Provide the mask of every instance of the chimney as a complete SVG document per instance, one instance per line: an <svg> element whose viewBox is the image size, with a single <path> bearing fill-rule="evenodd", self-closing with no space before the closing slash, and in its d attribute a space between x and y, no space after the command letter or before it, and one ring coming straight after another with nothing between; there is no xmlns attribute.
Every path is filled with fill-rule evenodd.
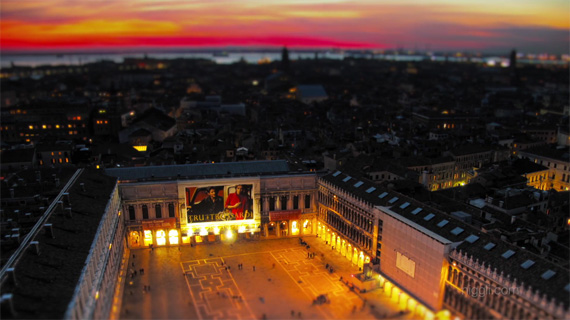
<svg viewBox="0 0 570 320"><path fill-rule="evenodd" d="M53 238L55 238L53 230L53 227L51 223L50 224L46 224L44 225L45 231L46 236Z"/></svg>
<svg viewBox="0 0 570 320"><path fill-rule="evenodd" d="M61 210L59 211L63 213L64 212L63 201L57 201L57 207Z"/></svg>
<svg viewBox="0 0 570 320"><path fill-rule="evenodd" d="M70 200L69 193L63 193L62 197L64 204L69 205L71 205Z"/></svg>
<svg viewBox="0 0 570 320"><path fill-rule="evenodd" d="M13 303L13 294L9 293L11 294L4 294L0 297L1 311L2 315L15 317L16 314Z"/></svg>
<svg viewBox="0 0 570 320"><path fill-rule="evenodd" d="M15 268L8 268L6 269L7 275L7 279L13 283L15 285L17 285L17 281L15 273Z"/></svg>
<svg viewBox="0 0 570 320"><path fill-rule="evenodd" d="M37 241L31 241L30 244L34 250L37 256L38 255L39 257L40 253L39 242Z"/></svg>

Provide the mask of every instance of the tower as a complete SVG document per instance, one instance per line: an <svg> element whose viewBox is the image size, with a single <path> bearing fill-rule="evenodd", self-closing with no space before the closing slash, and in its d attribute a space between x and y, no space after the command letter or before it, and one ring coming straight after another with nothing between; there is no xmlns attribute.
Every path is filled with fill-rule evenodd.
<svg viewBox="0 0 570 320"><path fill-rule="evenodd" d="M283 47L282 52L281 63L283 71L288 71L289 67L289 58L288 49L285 47Z"/></svg>

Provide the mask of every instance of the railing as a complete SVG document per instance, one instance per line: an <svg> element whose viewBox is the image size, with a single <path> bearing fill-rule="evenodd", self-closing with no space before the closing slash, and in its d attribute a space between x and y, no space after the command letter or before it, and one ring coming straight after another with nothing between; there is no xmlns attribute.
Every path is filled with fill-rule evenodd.
<svg viewBox="0 0 570 320"><path fill-rule="evenodd" d="M63 196L63 194L68 192L69 188L74 184L84 169L78 169L62 189L58 195L37 222L31 230L25 237L16 251L12 255L0 272L0 283L2 283L6 280L7 274L8 269L16 267L15 266L28 248L33 240L48 220L53 212L54 209Z"/></svg>

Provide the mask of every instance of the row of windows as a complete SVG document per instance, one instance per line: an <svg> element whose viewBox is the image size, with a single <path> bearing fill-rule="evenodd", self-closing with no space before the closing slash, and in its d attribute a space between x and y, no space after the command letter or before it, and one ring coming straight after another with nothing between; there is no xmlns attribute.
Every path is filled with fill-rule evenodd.
<svg viewBox="0 0 570 320"><path fill-rule="evenodd" d="M319 201L325 205L331 208L337 212L345 219L356 225L361 228L371 233L373 229L373 224L367 213L359 208L355 208L351 203L347 203L344 199L335 198L334 196L328 195L320 191L319 194Z"/></svg>
<svg viewBox="0 0 570 320"><path fill-rule="evenodd" d="M537 158L535 158L534 161L534 163L536 163L547 166L548 167L550 168L551 166L555 169L557 169L557 167L558 163L553 162L551 163L550 161L546 161L546 165L544 160L540 160ZM570 167L566 165L564 165L563 170L565 171L570 169ZM562 168L562 165L561 166Z"/></svg>
<svg viewBox="0 0 570 320"><path fill-rule="evenodd" d="M274 196L268 197L268 211L285 210L291 209L295 210L299 209L300 199L300 195L294 195L292 199L292 208L288 208L288 204L289 196L285 195L281 196ZM307 209L311 208L311 195L308 194L304 196L304 208ZM264 200L261 203L261 211L264 211ZM279 206L277 206L277 200L279 200Z"/></svg>
<svg viewBox="0 0 570 320"><path fill-rule="evenodd" d="M160 204L156 204L154 205L154 209L155 217L153 218L159 219L163 217L162 212L162 205ZM136 220L136 215L135 208L132 204L128 208L129 216L129 220ZM142 205L142 218L145 219L149 219L149 206L145 204L146 205ZM170 203L167 207L168 207L168 217L173 218L175 217L175 211L174 204Z"/></svg>

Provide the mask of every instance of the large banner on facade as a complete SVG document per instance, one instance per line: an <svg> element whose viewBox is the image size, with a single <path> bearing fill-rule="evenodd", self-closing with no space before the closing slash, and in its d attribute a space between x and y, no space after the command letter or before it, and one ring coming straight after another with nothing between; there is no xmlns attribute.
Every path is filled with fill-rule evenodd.
<svg viewBox="0 0 570 320"><path fill-rule="evenodd" d="M215 222L239 220L249 220L254 219L253 201L252 199L253 185L249 184L237 184L239 185L227 186L189 187L185 187L186 197L186 206L188 223Z"/></svg>

